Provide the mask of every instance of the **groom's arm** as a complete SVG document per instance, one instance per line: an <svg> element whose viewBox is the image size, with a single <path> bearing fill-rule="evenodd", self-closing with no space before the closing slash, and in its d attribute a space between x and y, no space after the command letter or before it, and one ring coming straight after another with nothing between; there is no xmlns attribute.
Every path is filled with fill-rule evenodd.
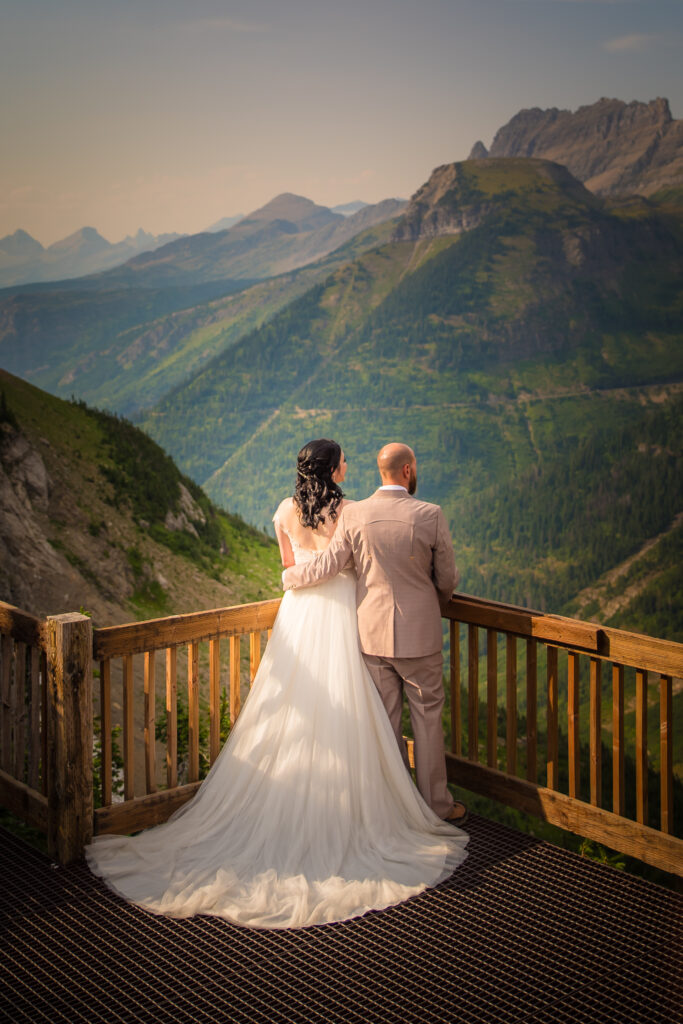
<svg viewBox="0 0 683 1024"><path fill-rule="evenodd" d="M312 586L336 575L344 568L352 554L352 548L351 541L345 531L342 512L333 538L328 548L311 561L289 567L282 574L283 589L286 590Z"/></svg>
<svg viewBox="0 0 683 1024"><path fill-rule="evenodd" d="M436 538L433 550L433 579L442 607L449 601L460 580L460 573L456 565L452 541L443 511L438 507L437 520Z"/></svg>

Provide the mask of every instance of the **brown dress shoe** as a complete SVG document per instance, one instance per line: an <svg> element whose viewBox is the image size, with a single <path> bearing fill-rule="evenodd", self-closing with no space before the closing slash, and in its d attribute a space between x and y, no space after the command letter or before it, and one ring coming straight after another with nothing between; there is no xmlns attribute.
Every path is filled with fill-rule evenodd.
<svg viewBox="0 0 683 1024"><path fill-rule="evenodd" d="M455 801L454 805L448 815L443 819L449 823L458 826L462 825L468 819L469 812L466 806L460 801Z"/></svg>

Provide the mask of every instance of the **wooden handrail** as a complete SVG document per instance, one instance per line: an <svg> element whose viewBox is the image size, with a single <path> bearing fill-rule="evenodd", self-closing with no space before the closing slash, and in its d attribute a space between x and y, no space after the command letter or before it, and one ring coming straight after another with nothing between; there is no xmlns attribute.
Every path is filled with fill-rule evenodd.
<svg viewBox="0 0 683 1024"><path fill-rule="evenodd" d="M95 629L93 657L97 660L136 654L207 640L222 636L232 636L272 627L281 599L273 599L254 603L131 623L122 625Z"/></svg>

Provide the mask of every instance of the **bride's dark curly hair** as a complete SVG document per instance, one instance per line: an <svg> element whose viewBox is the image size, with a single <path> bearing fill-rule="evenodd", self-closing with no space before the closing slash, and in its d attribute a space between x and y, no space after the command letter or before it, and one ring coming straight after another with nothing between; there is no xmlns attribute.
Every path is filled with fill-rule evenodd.
<svg viewBox="0 0 683 1024"><path fill-rule="evenodd" d="M336 482L332 481L332 475L341 462L342 449L334 440L318 439L308 443L299 451L297 461L297 477L293 499L298 511L298 517L303 525L314 529L325 522L328 514L332 522L336 520L338 507L343 497L343 492Z"/></svg>

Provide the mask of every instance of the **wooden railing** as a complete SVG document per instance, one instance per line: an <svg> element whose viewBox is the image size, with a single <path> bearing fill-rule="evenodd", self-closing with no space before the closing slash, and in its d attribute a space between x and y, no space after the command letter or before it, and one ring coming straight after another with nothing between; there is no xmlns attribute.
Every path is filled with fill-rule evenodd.
<svg viewBox="0 0 683 1024"><path fill-rule="evenodd" d="M229 694L229 722L239 715L241 688L256 673L265 636L275 621L279 599L252 604L94 630L88 617L72 614L40 620L0 602L0 805L47 832L49 852L62 863L77 858L93 833L130 832L161 822L195 793L200 783L200 694L208 693L208 764L212 764L220 749L221 704ZM683 645L457 594L445 612L449 627L450 750L446 756L450 781L668 871L683 874L683 841L673 835L673 680L683 678ZM660 815L654 828L648 809L647 688L653 674L660 689ZM612 675L612 800L605 801L602 775L603 739L607 732L602 713L603 665ZM635 707L635 815L627 817L624 729L626 703ZM93 710L99 712L100 807L93 809ZM582 762L580 699L583 673L588 689L587 754ZM186 715L185 779L178 774L179 701ZM157 740L157 697L165 696L165 744ZM121 780L118 776L112 738L115 724L121 728ZM560 708L560 693L566 693L566 711ZM559 778L566 756L567 780ZM518 715L518 703L526 704L526 715ZM504 667L498 651L504 637ZM122 800L113 790L122 782ZM566 737L559 722L566 717ZM505 729L498 728L501 709Z"/></svg>

